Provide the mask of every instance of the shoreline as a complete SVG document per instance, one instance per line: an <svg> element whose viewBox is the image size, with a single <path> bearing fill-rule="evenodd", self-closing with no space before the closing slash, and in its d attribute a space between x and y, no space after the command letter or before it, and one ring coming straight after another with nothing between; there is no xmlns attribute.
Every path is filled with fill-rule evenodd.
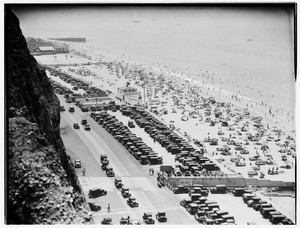
<svg viewBox="0 0 300 228"><path fill-rule="evenodd" d="M263 105L258 101L252 98L244 96L231 92L225 90L220 87L220 85L212 85L204 84L200 81L193 79L185 74L181 73L175 73L174 70L165 70L155 67L137 63L127 62L123 56L118 56L114 58L111 56L107 57L105 53L98 53L97 49L92 49L92 46L85 44L78 44L74 45L72 42L71 46L78 48L85 53L89 53L91 58L95 60L100 57L96 57L94 55L101 56L101 59L104 58L113 62L114 61L122 62L126 64L136 66L159 73L163 73L165 75L173 76L180 79L188 81L198 86L200 85L205 88L207 88L208 93L213 96L217 99L223 100L227 102L234 103L238 107L248 108L249 112L257 114L261 116L265 120L266 117L269 117L267 122L271 124L280 124L283 129L287 132L295 137L295 118L294 120L295 112L295 104L291 116L290 114L284 115L283 112L277 111L283 108L273 105L263 103ZM274 114L274 117L266 115L272 107L278 109L275 111L272 110L272 114ZM225 97L228 95L235 96L236 100ZM243 102L248 102L246 101L253 102L247 107L247 104L243 104ZM219 93L220 89L221 88L221 94ZM248 107L252 105L254 107ZM223 95L225 96L218 96ZM257 106L260 105L261 107Z"/></svg>

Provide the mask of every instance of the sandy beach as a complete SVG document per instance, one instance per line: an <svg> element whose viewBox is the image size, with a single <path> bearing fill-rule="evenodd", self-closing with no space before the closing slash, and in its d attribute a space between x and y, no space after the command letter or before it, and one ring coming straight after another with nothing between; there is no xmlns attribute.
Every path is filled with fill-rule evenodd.
<svg viewBox="0 0 300 228"><path fill-rule="evenodd" d="M290 120L270 111L270 107L260 104L255 104L249 99L223 91L211 85L194 80L187 76L168 69L159 69L154 67L128 63L123 60L118 61L112 57L81 44L70 44L74 51L68 55L44 56L36 56L37 60L45 64L69 64L69 66L61 66L60 69L74 77L88 82L97 87L114 92L110 96L114 97L117 92L117 88L123 86L128 82L133 86L137 87L142 96L146 95L143 103L150 104L152 100L159 99L159 105L154 110L149 104L148 109L156 112L152 113L169 126L173 127L176 132L184 137L191 143L197 141L203 144L209 156L215 161L230 175L241 175L248 178L249 171L257 172L257 179L262 172L265 179L276 180L295 181L295 143L294 139L295 133ZM206 138L218 138L218 146L213 146L206 142ZM200 103L205 103L210 96L216 101L215 105L210 104L205 107ZM259 137L259 141L250 141L249 135ZM213 114L222 113L222 118L215 118ZM220 123L225 120L229 126L223 127ZM244 165L238 166L236 161L241 161ZM229 148L229 153L224 153L224 148ZM275 169L277 174L267 174ZM91 62L91 65L83 65L79 64ZM254 156L259 157L251 161Z"/></svg>

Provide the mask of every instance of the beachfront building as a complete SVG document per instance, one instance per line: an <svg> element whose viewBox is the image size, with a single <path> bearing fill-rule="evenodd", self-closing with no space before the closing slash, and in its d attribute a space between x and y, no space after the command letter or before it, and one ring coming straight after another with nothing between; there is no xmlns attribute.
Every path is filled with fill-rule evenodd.
<svg viewBox="0 0 300 228"><path fill-rule="evenodd" d="M28 48L30 52L33 52L38 51L39 45L39 43L33 38L30 37L26 39L27 45Z"/></svg>
<svg viewBox="0 0 300 228"><path fill-rule="evenodd" d="M75 102L77 106L82 107L84 106L88 108L88 110L91 110L92 107L102 107L109 104L109 103L113 101L113 99L109 97L90 97L88 98L79 98L75 99Z"/></svg>
<svg viewBox="0 0 300 228"><path fill-rule="evenodd" d="M54 43L53 48L54 46L55 51L58 53L69 53L69 46L65 44Z"/></svg>
<svg viewBox="0 0 300 228"><path fill-rule="evenodd" d="M142 105L141 94L136 90L138 89L133 87L127 86L123 87L119 87L117 90L118 92L117 94L117 98L120 99L120 100L133 105L137 104L138 105Z"/></svg>
<svg viewBox="0 0 300 228"><path fill-rule="evenodd" d="M39 38L26 37L27 46L28 48L31 53L42 54L56 54L56 52L54 48L53 47L53 43L50 41L46 41Z"/></svg>
<svg viewBox="0 0 300 228"><path fill-rule="evenodd" d="M55 49L51 46L46 46L44 47L40 47L38 48L38 52L41 54L56 54L56 53Z"/></svg>

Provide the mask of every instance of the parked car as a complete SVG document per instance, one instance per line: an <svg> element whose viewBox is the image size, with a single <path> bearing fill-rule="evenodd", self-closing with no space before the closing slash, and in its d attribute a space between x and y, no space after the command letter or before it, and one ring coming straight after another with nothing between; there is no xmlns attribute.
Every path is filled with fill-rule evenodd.
<svg viewBox="0 0 300 228"><path fill-rule="evenodd" d="M121 194L123 197L124 198L129 198L131 195L129 191L129 188L127 188L123 186L122 186L121 190Z"/></svg>
<svg viewBox="0 0 300 228"><path fill-rule="evenodd" d="M107 218L103 218L103 220L101 222L102 225L113 225L112 220L112 218L106 217Z"/></svg>
<svg viewBox="0 0 300 228"><path fill-rule="evenodd" d="M103 189L99 188L93 188L89 190L88 197L91 198L96 198L107 194L107 191Z"/></svg>
<svg viewBox="0 0 300 228"><path fill-rule="evenodd" d="M91 129L90 125L86 124L84 127L85 130L87 131L91 130Z"/></svg>
<svg viewBox="0 0 300 228"><path fill-rule="evenodd" d="M91 211L95 211L96 212L100 210L101 210L101 206L94 204L96 203L88 202L89 206L91 210Z"/></svg>
<svg viewBox="0 0 300 228"><path fill-rule="evenodd" d="M129 197L127 201L127 204L131 207L137 207L140 205L136 202L136 198L130 197Z"/></svg>
<svg viewBox="0 0 300 228"><path fill-rule="evenodd" d="M78 123L74 123L73 126L74 129L80 129L80 127Z"/></svg>
<svg viewBox="0 0 300 228"><path fill-rule="evenodd" d="M206 217L203 222L204 225L214 225L214 220Z"/></svg>
<svg viewBox="0 0 300 228"><path fill-rule="evenodd" d="M132 222L130 220L129 216L125 218L123 217L121 217L120 221L120 225L132 225Z"/></svg>
<svg viewBox="0 0 300 228"><path fill-rule="evenodd" d="M100 160L103 165L108 165L109 163L109 161L106 154L102 154L101 156L100 154Z"/></svg>
<svg viewBox="0 0 300 228"><path fill-rule="evenodd" d="M74 164L75 168L81 168L81 160L77 159L74 161Z"/></svg>
<svg viewBox="0 0 300 228"><path fill-rule="evenodd" d="M184 199L180 201L180 205L184 207L185 209L190 203L194 202L190 199Z"/></svg>
<svg viewBox="0 0 300 228"><path fill-rule="evenodd" d="M198 204L194 203L190 203L192 204L189 204L186 208L188 212L192 215L194 215L198 209Z"/></svg>
<svg viewBox="0 0 300 228"><path fill-rule="evenodd" d="M272 215L269 220L271 220L269 221L273 224L277 224L281 222L283 220L287 218L285 216L281 214L282 215Z"/></svg>
<svg viewBox="0 0 300 228"><path fill-rule="evenodd" d="M109 177L114 177L115 175L115 174L112 167L108 166L107 165L105 172L106 170L106 175Z"/></svg>
<svg viewBox="0 0 300 228"><path fill-rule="evenodd" d="M131 128L135 128L134 122L132 121L128 121L128 127Z"/></svg>
<svg viewBox="0 0 300 228"><path fill-rule="evenodd" d="M69 107L69 110L67 111L71 112L75 112L75 111L74 107Z"/></svg>
<svg viewBox="0 0 300 228"><path fill-rule="evenodd" d="M155 224L155 222L153 218L152 219L152 214L150 213L144 213L144 215L142 217L145 223L148 224Z"/></svg>
<svg viewBox="0 0 300 228"><path fill-rule="evenodd" d="M176 194L188 193L188 187L187 186L179 185L173 189L173 193Z"/></svg>
<svg viewBox="0 0 300 228"><path fill-rule="evenodd" d="M198 210L194 215L195 219L200 223L203 223L206 218L205 212L203 211Z"/></svg>
<svg viewBox="0 0 300 228"><path fill-rule="evenodd" d="M227 188L226 185L216 185L216 187L210 189L211 193L214 194L224 194L227 192Z"/></svg>
<svg viewBox="0 0 300 228"><path fill-rule="evenodd" d="M116 188L121 188L123 184L122 185L122 181L121 178L115 178L115 181L114 181Z"/></svg>
<svg viewBox="0 0 300 228"><path fill-rule="evenodd" d="M160 222L167 222L166 212L160 211L156 214L156 219Z"/></svg>

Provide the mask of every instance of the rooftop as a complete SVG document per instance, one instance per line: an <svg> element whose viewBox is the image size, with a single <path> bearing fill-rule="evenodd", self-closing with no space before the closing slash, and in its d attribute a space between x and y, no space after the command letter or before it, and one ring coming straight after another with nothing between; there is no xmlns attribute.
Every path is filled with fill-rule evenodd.
<svg viewBox="0 0 300 228"><path fill-rule="evenodd" d="M55 51L55 49L51 46L46 46L44 47L40 47L38 48L42 51Z"/></svg>

